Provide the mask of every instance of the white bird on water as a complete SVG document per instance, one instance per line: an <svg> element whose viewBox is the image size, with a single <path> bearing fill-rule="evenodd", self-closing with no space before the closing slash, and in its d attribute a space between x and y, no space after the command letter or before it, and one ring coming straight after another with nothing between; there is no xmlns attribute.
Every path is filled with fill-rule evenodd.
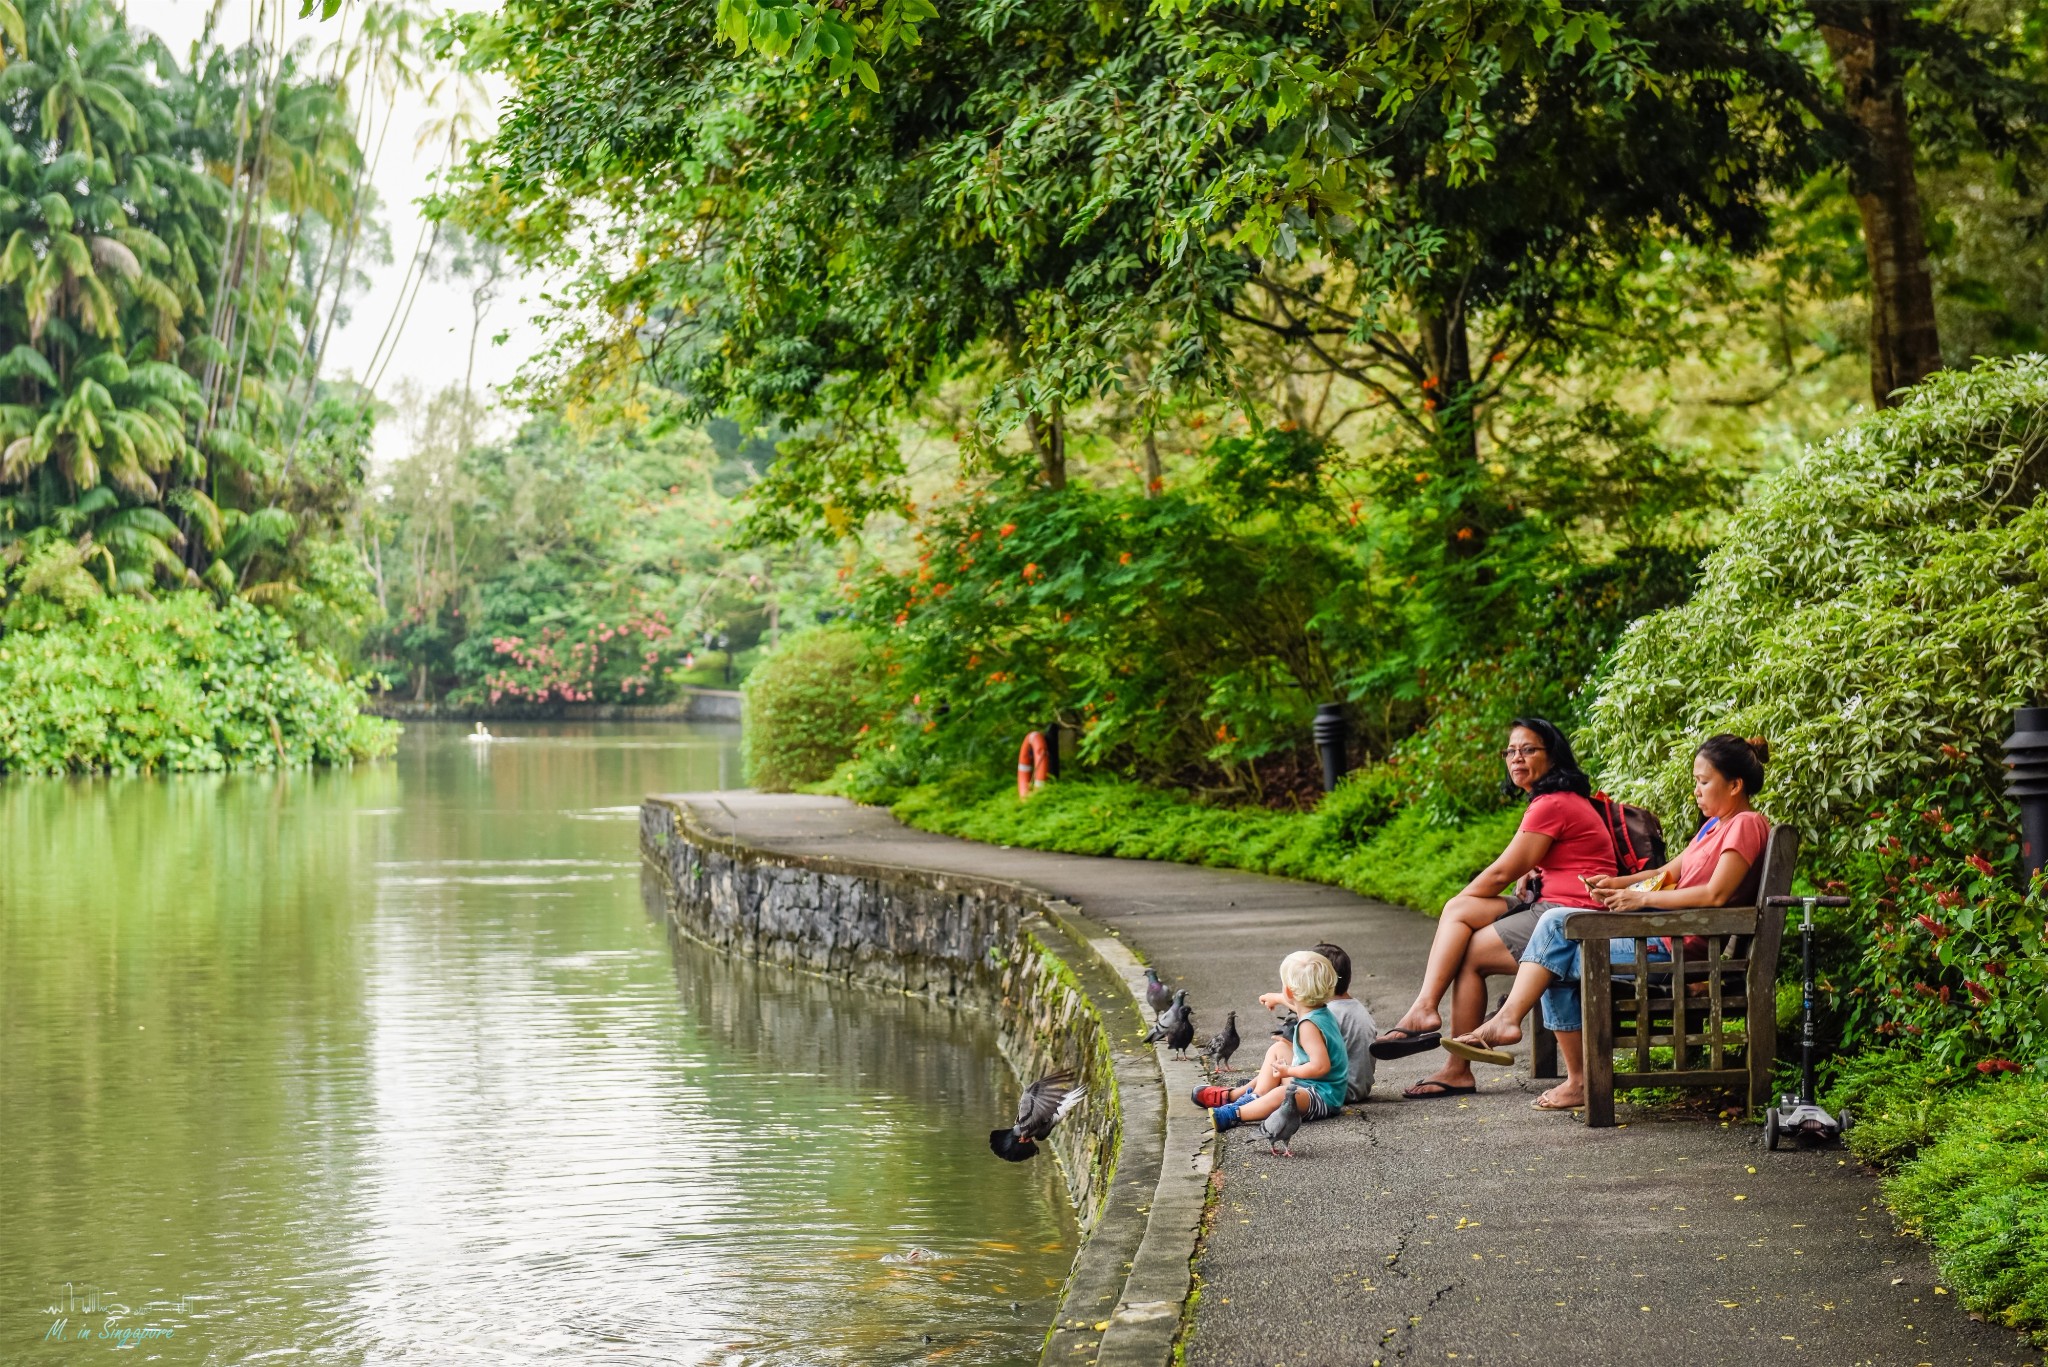
<svg viewBox="0 0 2048 1367"><path fill-rule="evenodd" d="M474 724L473 732L465 738L472 743L487 744L495 739L483 722L479 721Z"/></svg>

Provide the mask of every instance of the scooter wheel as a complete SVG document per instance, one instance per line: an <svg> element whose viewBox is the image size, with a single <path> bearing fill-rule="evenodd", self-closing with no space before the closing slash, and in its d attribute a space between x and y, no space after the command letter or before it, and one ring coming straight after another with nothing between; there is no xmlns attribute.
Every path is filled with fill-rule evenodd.
<svg viewBox="0 0 2048 1367"><path fill-rule="evenodd" d="M1845 1106L1838 1112L1838 1133L1845 1136L1852 1128L1853 1120L1850 1110Z"/></svg>
<svg viewBox="0 0 2048 1367"><path fill-rule="evenodd" d="M1779 1150L1781 1137L1777 1112L1774 1108L1766 1111L1764 1126L1764 1139L1767 1150L1774 1151Z"/></svg>

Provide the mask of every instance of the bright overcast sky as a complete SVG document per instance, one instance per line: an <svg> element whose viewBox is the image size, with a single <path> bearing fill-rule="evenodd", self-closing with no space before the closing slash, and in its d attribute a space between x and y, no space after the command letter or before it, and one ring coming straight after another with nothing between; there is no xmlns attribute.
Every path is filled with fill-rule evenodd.
<svg viewBox="0 0 2048 1367"><path fill-rule="evenodd" d="M415 133L435 115L419 94L403 96L375 179L394 256L390 264L361 263L374 282L367 294L353 297L350 323L335 334L326 375L360 374L369 361L400 294L400 283L418 241L422 222L414 201L428 192L437 154L432 147L414 155ZM403 377L431 392L463 381L469 332L469 298L463 286L429 279L423 286L381 385L387 399ZM476 362L478 388L509 381L538 344L538 335L527 319L538 307L539 281L507 281L485 323ZM182 62L204 24L209 0L129 0L129 23L162 36ZM309 37L318 48L332 41L339 22L298 18L299 0L265 0L287 5L287 33L295 40ZM233 47L246 39L252 5L245 0L225 0L218 38ZM404 454L402 439L389 422L379 435L377 457L380 463ZM447 9L488 8L481 0L452 0ZM491 336L502 331L510 334L504 346L491 346Z"/></svg>

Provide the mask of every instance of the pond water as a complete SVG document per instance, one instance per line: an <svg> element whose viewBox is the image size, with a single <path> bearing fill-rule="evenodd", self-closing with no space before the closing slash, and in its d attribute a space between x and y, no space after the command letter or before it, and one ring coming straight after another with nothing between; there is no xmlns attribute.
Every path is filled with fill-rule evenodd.
<svg viewBox="0 0 2048 1367"><path fill-rule="evenodd" d="M459 726L412 726L395 760L335 773L0 783L0 1363L84 1363L114 1350L165 1363L1009 1363L1034 1361L1076 1241L1074 1222L1053 1164L1003 1165L986 1152L986 1134L1014 1105L1015 1087L985 1019L742 963L669 935L642 907L636 834L641 794L737 784L736 735L723 727L505 726L503 744L470 745Z"/></svg>

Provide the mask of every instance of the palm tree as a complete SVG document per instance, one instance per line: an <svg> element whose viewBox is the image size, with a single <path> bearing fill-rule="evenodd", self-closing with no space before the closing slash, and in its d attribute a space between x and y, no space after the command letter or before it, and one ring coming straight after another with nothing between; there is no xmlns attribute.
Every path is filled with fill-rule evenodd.
<svg viewBox="0 0 2048 1367"><path fill-rule="evenodd" d="M255 42L235 52L211 45L184 71L159 40L132 32L108 0L0 0L0 39L12 40L15 58L0 68L0 547L67 537L85 550L75 565L114 592L206 583L222 594L289 592L288 550L301 522L278 501L288 494L282 452L315 394L295 395L325 282L308 287L301 254L361 230L365 167L337 60L327 80L304 73L303 52Z"/></svg>

